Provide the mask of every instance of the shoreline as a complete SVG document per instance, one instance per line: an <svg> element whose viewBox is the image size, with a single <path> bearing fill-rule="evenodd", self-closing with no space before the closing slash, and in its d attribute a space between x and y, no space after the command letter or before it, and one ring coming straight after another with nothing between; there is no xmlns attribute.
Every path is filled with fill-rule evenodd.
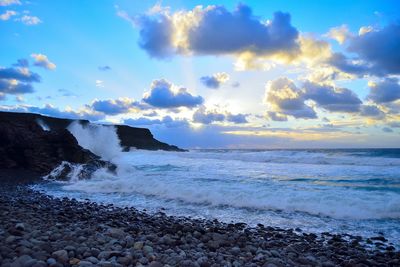
<svg viewBox="0 0 400 267"><path fill-rule="evenodd" d="M380 248L368 248L362 244L367 238L355 236L324 233L320 235L264 226L248 227L242 223L229 224L213 220L168 216L161 212L151 214L131 208L123 208L112 205L103 205L87 201L83 202L68 198L58 199L30 189L28 185L40 182L40 177L32 172L22 171L0 170L0 222L0 266L153 266L240 266L343 266L400 266L400 252L385 242L385 237L378 237L371 241L380 244Z"/></svg>

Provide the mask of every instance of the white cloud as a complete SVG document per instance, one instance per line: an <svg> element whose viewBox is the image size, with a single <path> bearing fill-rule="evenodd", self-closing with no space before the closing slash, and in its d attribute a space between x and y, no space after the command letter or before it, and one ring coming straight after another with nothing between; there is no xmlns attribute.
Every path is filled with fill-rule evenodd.
<svg viewBox="0 0 400 267"><path fill-rule="evenodd" d="M42 23L42 21L37 17L35 16L25 15L20 18L16 20L18 20L25 24L30 26L35 25Z"/></svg>
<svg viewBox="0 0 400 267"><path fill-rule="evenodd" d="M104 88L104 81L100 80L96 80L95 82L95 86L99 88Z"/></svg>
<svg viewBox="0 0 400 267"><path fill-rule="evenodd" d="M11 10L7 10L6 12L0 15L0 20L6 21L10 19L13 16L17 15L17 12Z"/></svg>
<svg viewBox="0 0 400 267"><path fill-rule="evenodd" d="M18 5L21 5L21 2L18 0L0 0L0 6Z"/></svg>

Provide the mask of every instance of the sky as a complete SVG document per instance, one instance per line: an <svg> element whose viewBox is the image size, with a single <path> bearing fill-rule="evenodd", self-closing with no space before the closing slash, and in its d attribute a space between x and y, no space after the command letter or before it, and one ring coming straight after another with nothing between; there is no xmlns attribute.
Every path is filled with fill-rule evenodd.
<svg viewBox="0 0 400 267"><path fill-rule="evenodd" d="M132 126L149 128L157 139L186 148L400 148L400 4L397 0L365 1L230 1L145 1L123 0L97 1L93 0L71 1L0 0L0 110L38 113L49 116L88 120L98 123L126 124Z"/></svg>

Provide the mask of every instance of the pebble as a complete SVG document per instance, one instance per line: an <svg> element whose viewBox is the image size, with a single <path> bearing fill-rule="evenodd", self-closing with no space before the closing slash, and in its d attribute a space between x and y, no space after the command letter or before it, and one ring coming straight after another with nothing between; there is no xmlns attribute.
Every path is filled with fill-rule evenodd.
<svg viewBox="0 0 400 267"><path fill-rule="evenodd" d="M0 266L45 267L81 266L85 267L96 266L106 267L137 266L161 267L178 266L186 267L249 266L277 267L306 265L327 267L340 266L399 266L400 252L382 236L373 237L369 239L360 237L352 238L346 235L304 233L300 229L288 230L259 225L255 229L243 224L228 224L200 219L178 218L168 216L163 213L150 214L138 211L133 208L121 208L67 199L60 199L49 197L25 187L4 187L0 186L0 220L2 224L0 231ZM367 249L362 245L369 241L372 245ZM376 243L380 244L375 248Z"/></svg>

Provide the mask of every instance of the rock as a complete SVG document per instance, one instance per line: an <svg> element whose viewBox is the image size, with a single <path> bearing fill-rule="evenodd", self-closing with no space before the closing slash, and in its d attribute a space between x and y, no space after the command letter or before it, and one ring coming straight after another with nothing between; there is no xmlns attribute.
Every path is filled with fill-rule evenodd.
<svg viewBox="0 0 400 267"><path fill-rule="evenodd" d="M56 251L52 253L52 257L54 258L61 263L65 264L66 263L67 263L69 259L68 254L69 253L65 250L59 250L57 251Z"/></svg>
<svg viewBox="0 0 400 267"><path fill-rule="evenodd" d="M143 251L145 255L149 255L153 253L153 248L150 246L146 245L143 247Z"/></svg>
<svg viewBox="0 0 400 267"><path fill-rule="evenodd" d="M80 260L76 258L73 258L69 260L69 264L71 265L75 265L79 264Z"/></svg>
<svg viewBox="0 0 400 267"><path fill-rule="evenodd" d="M25 225L22 223L17 223L15 226L16 229L20 231L25 231Z"/></svg>
<svg viewBox="0 0 400 267"><path fill-rule="evenodd" d="M90 262L94 264L96 264L100 261L98 259L92 256L85 259L85 260Z"/></svg>
<svg viewBox="0 0 400 267"><path fill-rule="evenodd" d="M82 261L79 262L79 266L86 267L90 267L94 266L92 262L91 264L91 262L82 260Z"/></svg>
<svg viewBox="0 0 400 267"><path fill-rule="evenodd" d="M46 262L42 261L38 261L31 267L47 267L47 266Z"/></svg>
<svg viewBox="0 0 400 267"><path fill-rule="evenodd" d="M112 164L107 163L91 152L81 147L73 135L65 128L49 131L44 131L36 121L41 115L3 112L0 112L0 168L21 169L31 170L44 175L49 173L64 161L72 163L88 164L86 176L99 167L108 167L113 168Z"/></svg>
<svg viewBox="0 0 400 267"><path fill-rule="evenodd" d="M122 253L119 251L103 251L99 253L97 257L98 259L103 260L101 259L107 260L112 257L115 257L122 256Z"/></svg>
<svg viewBox="0 0 400 267"><path fill-rule="evenodd" d="M124 231L122 229L116 228L110 228L109 230L108 228L107 234L112 237L114 238L121 239L126 235Z"/></svg>
<svg viewBox="0 0 400 267"><path fill-rule="evenodd" d="M147 266L152 267L163 267L164 265L162 263L155 261L153 261Z"/></svg>
<svg viewBox="0 0 400 267"><path fill-rule="evenodd" d="M56 262L56 259L52 258L49 258L47 259L47 263L48 265L52 265L56 264L57 260Z"/></svg>
<svg viewBox="0 0 400 267"><path fill-rule="evenodd" d="M190 260L185 260L181 262L180 265L182 267L199 267L199 264L196 263Z"/></svg>
<svg viewBox="0 0 400 267"><path fill-rule="evenodd" d="M134 245L133 249L134 248L136 250L141 250L143 248L144 244L143 242L139 241L140 242L135 242Z"/></svg>

